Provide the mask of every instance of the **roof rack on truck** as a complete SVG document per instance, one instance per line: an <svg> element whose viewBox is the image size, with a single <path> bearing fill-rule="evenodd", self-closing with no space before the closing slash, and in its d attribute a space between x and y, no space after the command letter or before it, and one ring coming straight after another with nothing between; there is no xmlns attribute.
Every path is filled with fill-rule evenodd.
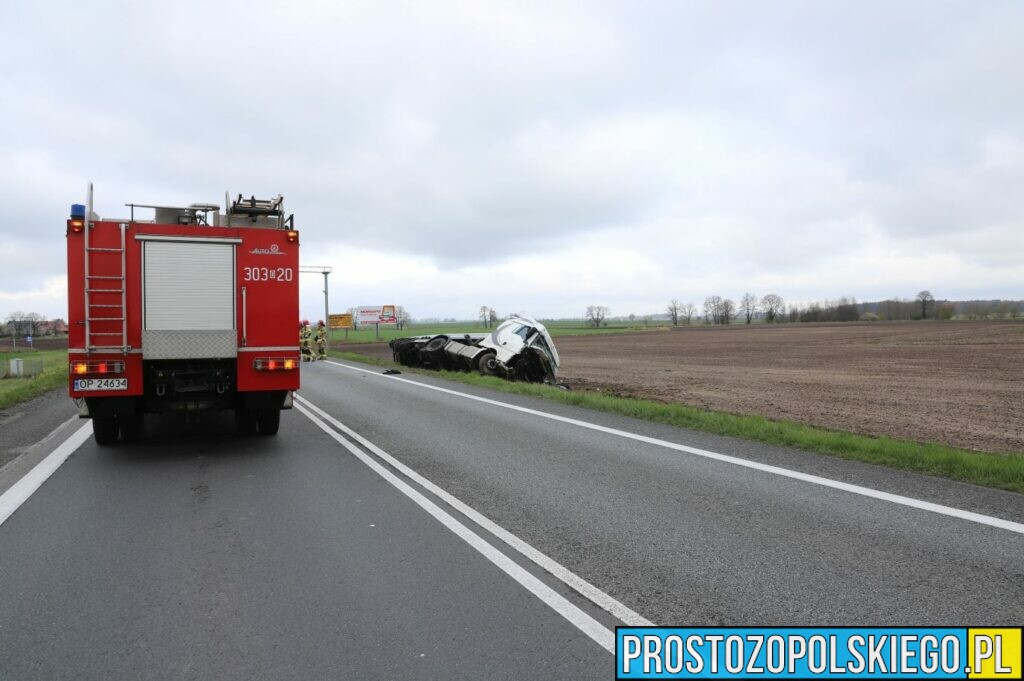
<svg viewBox="0 0 1024 681"><path fill-rule="evenodd" d="M270 199L259 199L253 195L247 198L240 194L233 202L226 191L225 196L225 213L219 213L220 205L209 203L193 203L186 206L175 206L129 203L124 205L131 209L129 223L150 222L156 224L165 224L230 227L255 227L294 230L294 216L285 214L283 206L283 196L278 195ZM153 220L142 220L137 218L135 208L154 210Z"/></svg>
<svg viewBox="0 0 1024 681"><path fill-rule="evenodd" d="M208 213L216 214L220 207L216 204L202 203L193 203L186 207L166 206L128 203L124 205L131 209L130 222L137 222L134 209L139 208L154 209L154 215L153 224L170 224L210 226L210 222Z"/></svg>
<svg viewBox="0 0 1024 681"><path fill-rule="evenodd" d="M285 212L283 208L283 196L278 195L270 199L257 199L254 195L246 198L241 194L233 201L229 201L227 193L225 197L226 213L225 217L229 226L242 226L246 220L251 224L269 227L275 225L282 229L292 229L293 216L285 217Z"/></svg>

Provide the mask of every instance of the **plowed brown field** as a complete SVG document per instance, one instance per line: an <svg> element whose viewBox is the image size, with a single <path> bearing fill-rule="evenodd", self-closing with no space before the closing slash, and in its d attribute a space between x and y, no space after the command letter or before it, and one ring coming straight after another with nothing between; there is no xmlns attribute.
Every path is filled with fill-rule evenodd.
<svg viewBox="0 0 1024 681"><path fill-rule="evenodd" d="M636 334L557 338L563 377L570 385L742 414L754 414L861 433L940 442L967 448L1004 452L1024 450L1024 324L1008 322L917 322L827 325L737 326L719 329L698 327Z"/></svg>

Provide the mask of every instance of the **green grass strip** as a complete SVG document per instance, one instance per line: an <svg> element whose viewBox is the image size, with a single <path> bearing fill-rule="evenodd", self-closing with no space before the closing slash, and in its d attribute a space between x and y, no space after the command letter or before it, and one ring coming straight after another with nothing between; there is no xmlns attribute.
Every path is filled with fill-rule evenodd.
<svg viewBox="0 0 1024 681"><path fill-rule="evenodd" d="M62 387L67 388L68 378L67 352L62 350L56 351L43 351L20 353L0 353L0 361L7 362L10 358L39 359L44 360L44 368L40 373L32 377L0 379L0 409L5 409L57 388Z"/></svg>
<svg viewBox="0 0 1024 681"><path fill-rule="evenodd" d="M376 366L380 366L388 368L399 368L404 371L409 369L406 367L400 367L396 362L365 355L359 353L346 351L336 351L331 350L327 353L331 357L353 361ZM435 375L438 372L428 372Z"/></svg>
<svg viewBox="0 0 1024 681"><path fill-rule="evenodd" d="M875 437L751 415L740 415L645 399L620 397L583 390L568 391L544 385L510 382L497 378L468 373L421 371L401 367L402 371L434 376L508 393L542 398L569 405L720 435L730 436L918 472L1020 493L1024 493L1024 453L997 454L967 450L936 443L924 443L887 437ZM350 352L330 352L333 357L384 367L399 367L394 362Z"/></svg>

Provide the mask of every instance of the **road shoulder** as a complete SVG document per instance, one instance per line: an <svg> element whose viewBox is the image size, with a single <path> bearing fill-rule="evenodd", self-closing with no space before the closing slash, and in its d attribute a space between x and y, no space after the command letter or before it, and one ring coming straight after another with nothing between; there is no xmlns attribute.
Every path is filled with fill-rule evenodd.
<svg viewBox="0 0 1024 681"><path fill-rule="evenodd" d="M31 470L81 425L72 402L63 390L58 389L9 408L0 413L0 495Z"/></svg>

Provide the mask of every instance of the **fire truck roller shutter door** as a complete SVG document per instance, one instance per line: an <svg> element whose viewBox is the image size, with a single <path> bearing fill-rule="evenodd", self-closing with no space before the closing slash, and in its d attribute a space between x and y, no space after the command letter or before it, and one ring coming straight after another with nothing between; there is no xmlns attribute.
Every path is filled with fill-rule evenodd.
<svg viewBox="0 0 1024 681"><path fill-rule="evenodd" d="M143 354L146 359L221 358L237 356L235 324L235 245L230 243L148 241L144 244L143 321Z"/></svg>

